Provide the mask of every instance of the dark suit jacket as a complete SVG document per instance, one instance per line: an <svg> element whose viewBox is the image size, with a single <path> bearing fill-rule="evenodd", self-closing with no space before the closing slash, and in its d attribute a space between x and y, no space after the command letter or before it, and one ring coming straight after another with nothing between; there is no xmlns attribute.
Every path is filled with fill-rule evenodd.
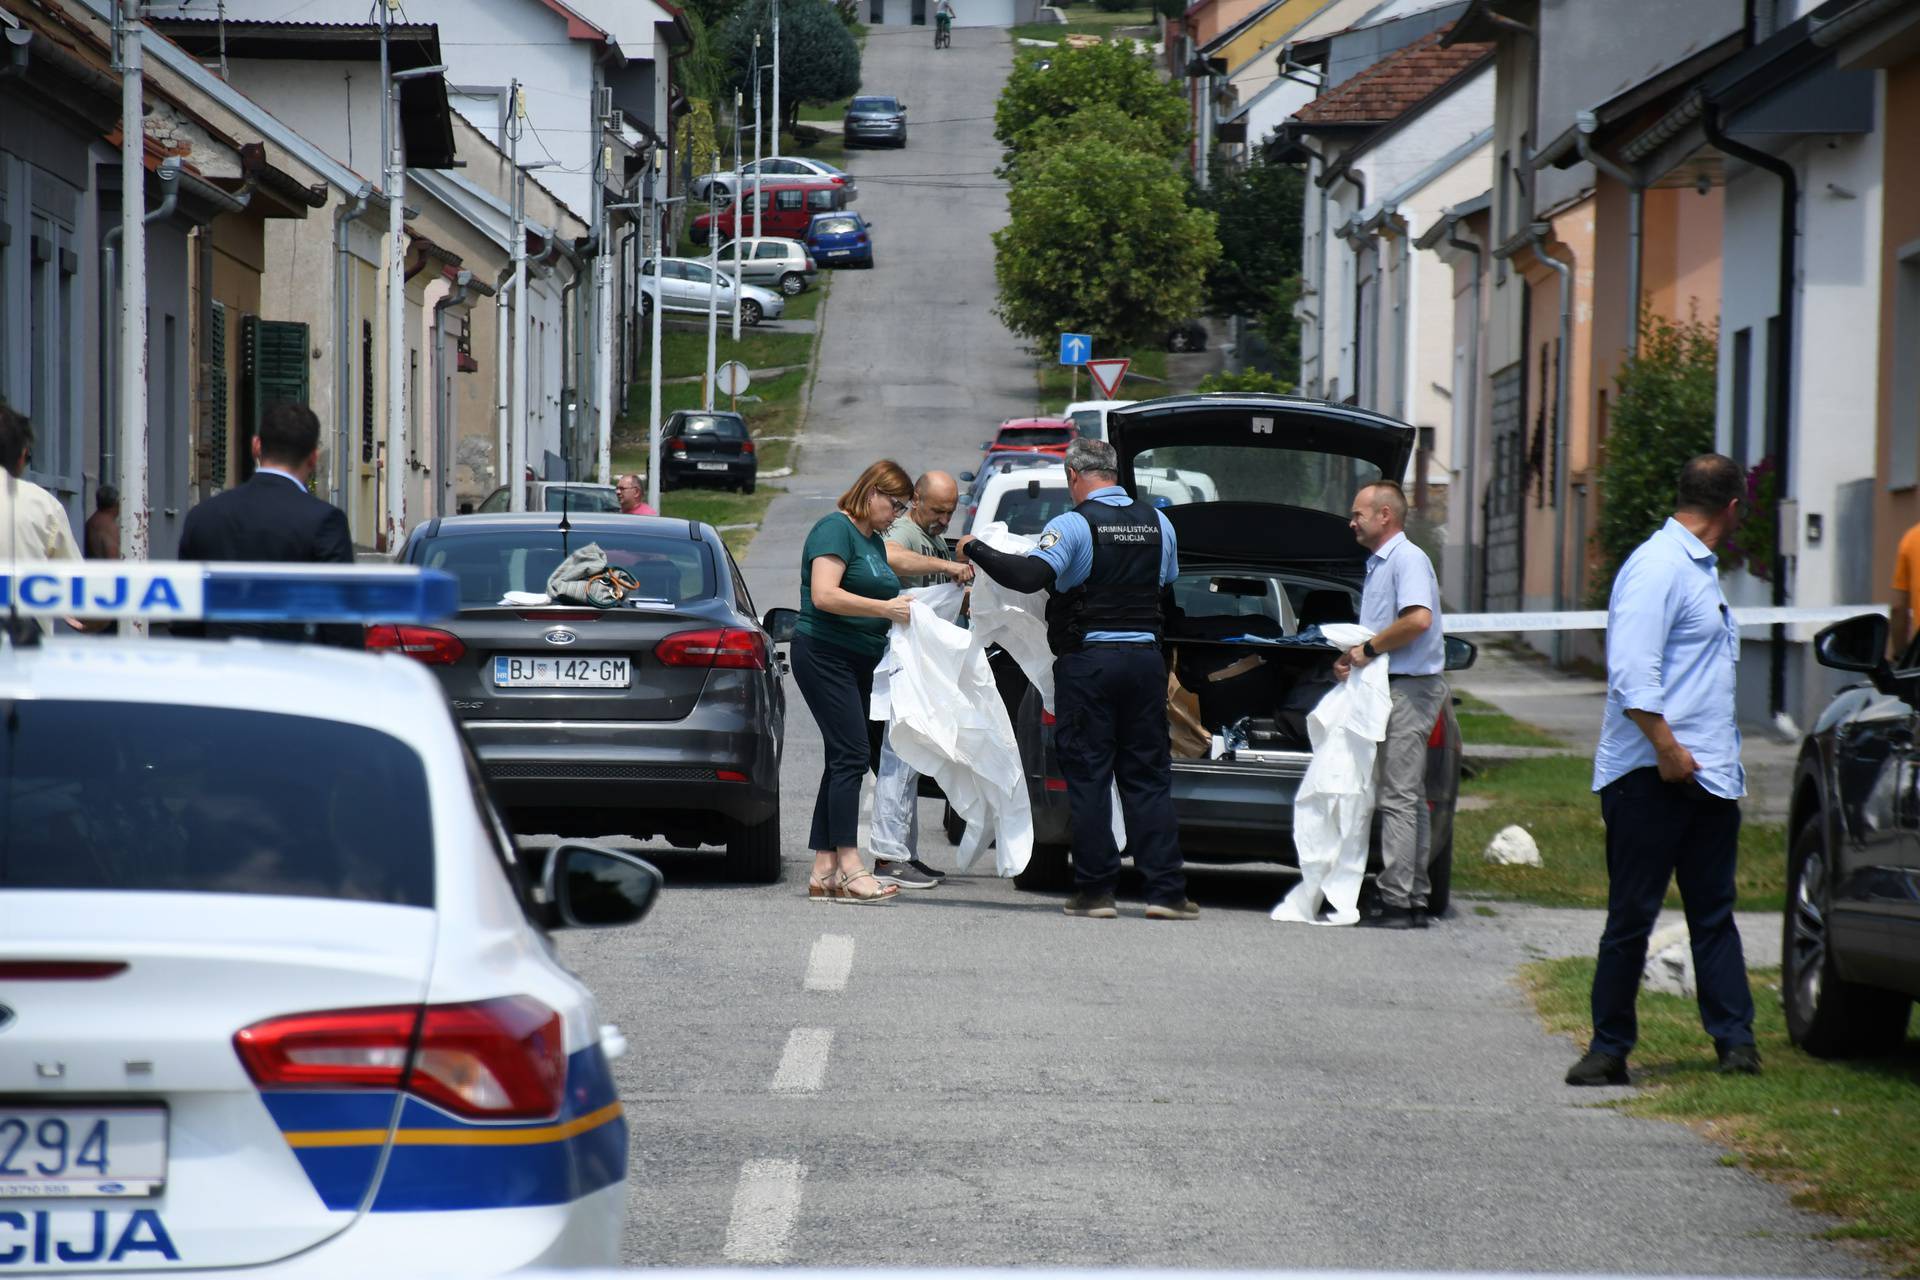
<svg viewBox="0 0 1920 1280"><path fill-rule="evenodd" d="M177 553L180 560L298 563L354 563L354 551L346 517L337 507L317 498L284 476L257 471L247 482L206 499L188 512ZM357 625L233 623L174 628L174 634L200 634L210 637L241 635L299 642L316 642L358 648L364 645L364 630Z"/></svg>

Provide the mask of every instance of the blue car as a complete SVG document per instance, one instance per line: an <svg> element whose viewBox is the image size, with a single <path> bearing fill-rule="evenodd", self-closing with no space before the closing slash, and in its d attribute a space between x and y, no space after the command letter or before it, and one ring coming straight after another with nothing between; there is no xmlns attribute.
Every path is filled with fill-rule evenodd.
<svg viewBox="0 0 1920 1280"><path fill-rule="evenodd" d="M842 210L836 212L816 214L810 221L805 237L806 247L821 267L854 266L873 267L872 224L856 211Z"/></svg>

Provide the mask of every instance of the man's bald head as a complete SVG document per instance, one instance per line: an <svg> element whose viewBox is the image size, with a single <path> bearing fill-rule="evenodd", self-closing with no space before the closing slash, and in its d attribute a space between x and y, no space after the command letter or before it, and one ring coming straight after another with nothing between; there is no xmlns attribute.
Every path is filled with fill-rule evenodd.
<svg viewBox="0 0 1920 1280"><path fill-rule="evenodd" d="M952 475L943 471L933 470L920 475L914 490L915 505L911 517L930 535L940 535L948 527L957 507L959 492L957 483Z"/></svg>

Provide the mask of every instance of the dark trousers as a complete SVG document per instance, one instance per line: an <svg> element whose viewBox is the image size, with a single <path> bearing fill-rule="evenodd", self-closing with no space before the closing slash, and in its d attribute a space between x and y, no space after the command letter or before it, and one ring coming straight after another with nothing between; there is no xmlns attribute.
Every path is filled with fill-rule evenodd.
<svg viewBox="0 0 1920 1280"><path fill-rule="evenodd" d="M871 768L875 753L873 723L868 718L874 672L879 660L838 645L820 642L803 634L795 637L791 646L792 668L797 685L822 734L825 765L816 798L808 846L817 851L859 846L860 789L863 775Z"/></svg>
<svg viewBox="0 0 1920 1280"><path fill-rule="evenodd" d="M1122 861L1111 830L1112 788L1117 783L1130 855L1146 878L1149 903L1177 904L1185 901L1186 890L1171 794L1170 738L1166 708L1167 670L1158 646L1146 644L1093 645L1055 658L1056 710L1055 749L1069 798L1072 857L1077 888L1084 893L1113 893Z"/></svg>
<svg viewBox="0 0 1920 1280"><path fill-rule="evenodd" d="M1632 771L1605 786L1600 792L1610 886L1608 914L1600 944L1591 998L1593 1050L1626 1057L1637 1040L1636 1001L1651 933L1670 881L1677 880L1689 929L1702 1025L1719 1048L1753 1043L1754 1006L1734 915L1739 803L1713 795L1696 783L1673 784L1662 781L1653 766Z"/></svg>

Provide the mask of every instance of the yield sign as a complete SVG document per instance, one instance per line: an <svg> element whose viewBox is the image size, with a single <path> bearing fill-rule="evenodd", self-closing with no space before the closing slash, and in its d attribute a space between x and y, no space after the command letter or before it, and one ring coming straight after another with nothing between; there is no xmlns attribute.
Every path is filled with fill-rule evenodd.
<svg viewBox="0 0 1920 1280"><path fill-rule="evenodd" d="M1130 358L1110 358L1086 361L1086 367L1102 399L1114 399L1121 381L1130 365Z"/></svg>

